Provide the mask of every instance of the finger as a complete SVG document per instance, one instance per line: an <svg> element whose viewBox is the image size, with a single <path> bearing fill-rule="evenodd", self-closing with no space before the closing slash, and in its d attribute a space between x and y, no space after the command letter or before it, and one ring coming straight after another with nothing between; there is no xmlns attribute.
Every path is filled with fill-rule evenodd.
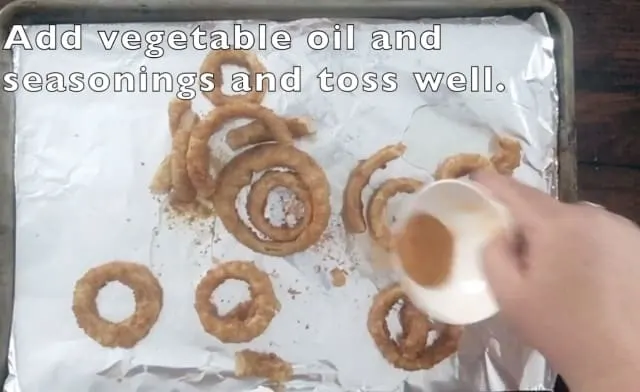
<svg viewBox="0 0 640 392"><path fill-rule="evenodd" d="M539 222L542 216L547 216L552 213L554 206L558 203L552 197L537 189L524 184L510 177L487 171L480 171L475 173L471 176L472 180L484 187L495 197L507 207L517 221L522 224L530 224Z"/></svg>
<svg viewBox="0 0 640 392"><path fill-rule="evenodd" d="M512 234L505 232L500 234L489 243L486 246L483 253L483 266L486 277L497 301L501 307L507 305L513 300L519 297L518 293L523 290L524 278L522 268L521 253L520 255L513 242Z"/></svg>

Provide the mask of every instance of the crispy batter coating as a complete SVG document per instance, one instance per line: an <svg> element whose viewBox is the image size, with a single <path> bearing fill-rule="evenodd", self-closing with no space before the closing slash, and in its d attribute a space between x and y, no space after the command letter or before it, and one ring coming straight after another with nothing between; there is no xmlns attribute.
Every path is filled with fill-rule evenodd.
<svg viewBox="0 0 640 392"><path fill-rule="evenodd" d="M253 263L245 261L230 261L209 270L197 286L195 294L195 307L201 323L205 331L225 343L240 343L250 341L264 332L273 318L280 309L280 304L276 297L270 280L267 274L256 267ZM243 302L238 305L227 314L223 316L219 315L217 308L211 301L212 295L216 288L229 279L242 280L248 284L252 300Z"/></svg>
<svg viewBox="0 0 640 392"><path fill-rule="evenodd" d="M168 106L169 129L172 140L172 153L165 157L159 166L155 173L150 186L150 191L155 194L166 194L170 192L173 186L172 172L173 166L171 159L175 143L174 138L181 124L184 125L188 125L187 120L193 117L190 116L184 120L183 117L191 108L191 102L177 99L173 99Z"/></svg>
<svg viewBox="0 0 640 392"><path fill-rule="evenodd" d="M171 155L167 155L160 164L153 177L149 188L152 194L166 194L170 192L172 187L171 168Z"/></svg>
<svg viewBox="0 0 640 392"><path fill-rule="evenodd" d="M235 353L235 375L238 377L258 377L267 379L278 384L284 383L292 379L293 371L291 364L285 361L277 355L273 353L265 353L257 352L249 349L245 349Z"/></svg>
<svg viewBox="0 0 640 392"><path fill-rule="evenodd" d="M427 343L428 333L431 328L431 323L428 317L423 314L410 302L404 297L402 306L398 314L398 318L402 331L396 339L401 353L404 357L416 359Z"/></svg>
<svg viewBox="0 0 640 392"><path fill-rule="evenodd" d="M278 171L267 171L255 182L251 186L247 201L247 207L249 220L258 231L275 241L293 241L303 232L310 221L312 216L311 196L309 190L301 179L294 173ZM303 203L304 215L293 227L289 227L286 223L281 226L276 226L270 223L265 214L269 192L278 187L282 187L286 188L294 194L297 200Z"/></svg>
<svg viewBox="0 0 640 392"><path fill-rule="evenodd" d="M499 136L494 139L497 148L495 153L490 158L491 162L497 171L501 174L508 175L512 175L514 171L520 164L522 157L522 150L519 142L515 139L503 136Z"/></svg>
<svg viewBox="0 0 640 392"><path fill-rule="evenodd" d="M177 99L173 99L169 104L170 123L176 127L172 132L173 133L170 165L172 184L171 201L179 203L187 203L191 202L195 199L196 193L187 172L186 156L189 145L189 141L192 130L199 120L199 118L191 109L191 101Z"/></svg>
<svg viewBox="0 0 640 392"><path fill-rule="evenodd" d="M466 176L477 170L486 169L493 169L493 165L489 159L479 154L465 153L455 155L451 156L442 161L437 168L434 176L436 180L445 179L457 178Z"/></svg>
<svg viewBox="0 0 640 392"><path fill-rule="evenodd" d="M343 192L343 204L341 213L346 232L349 233L362 233L366 231L366 224L364 216L364 208L362 200L362 192L364 188L368 183L374 171L385 167L387 163L399 157L405 152L406 148L401 142L397 144L389 145L384 147L365 160L361 160L355 168L351 171L345 188Z"/></svg>
<svg viewBox="0 0 640 392"><path fill-rule="evenodd" d="M326 174L310 155L292 146L278 143L256 145L236 156L223 168L218 177L219 182L213 198L214 204L219 217L227 230L234 235L237 240L254 251L264 254L281 257L305 250L317 242L321 237L328 224L331 212L329 197L330 189ZM272 241L260 239L241 219L236 208L236 199L242 188L251 184L253 174L276 167L281 167L295 172L297 176L304 184L310 195L311 217L309 223L301 233L292 241Z"/></svg>
<svg viewBox="0 0 640 392"><path fill-rule="evenodd" d="M186 156L192 130L199 121L199 117L191 110L191 101L177 99L173 99L170 103L168 108L170 133L172 138L172 151L161 163L155 173L149 188L153 194L170 194L169 203L173 210L182 215L198 218L208 218L215 214L211 201L204 197L197 197L197 193L188 175Z"/></svg>
<svg viewBox="0 0 640 392"><path fill-rule="evenodd" d="M211 136L222 128L227 121L239 118L253 118L264 123L277 142L285 144L292 144L293 140L284 121L269 109L254 104L244 103L237 103L219 107L210 112L192 131L187 156L187 168L190 179L201 197L207 198L215 192L216 183L209 173L210 161L210 150L208 143Z"/></svg>
<svg viewBox="0 0 640 392"><path fill-rule="evenodd" d="M244 50L229 49L212 51L206 56L200 68L200 74L211 73L214 75L215 88L210 92L203 92L206 98L210 100L214 105L218 106L242 102L259 104L263 99L267 88L265 79L259 89L256 89L256 75L266 73L266 68L254 53ZM234 65L246 68L249 72L249 82L252 91L245 94L229 95L225 95L222 91L223 83L222 65Z"/></svg>
<svg viewBox="0 0 640 392"><path fill-rule="evenodd" d="M232 309L223 315L218 316L223 320L237 320L244 321L256 314L255 313L255 308L252 300L248 300L240 303Z"/></svg>
<svg viewBox="0 0 640 392"><path fill-rule="evenodd" d="M387 315L394 304L401 300L407 301L406 297L398 284L394 284L380 291L375 298L369 312L367 325L369 332L383 357L395 367L410 371L429 369L456 352L462 333L462 327L447 325L432 345L423 347L416 356L415 348L406 352L402 351L401 346L392 339L386 320ZM412 333L411 328L421 328L412 322L403 346L406 348L409 344L408 337L412 336L412 344L420 339Z"/></svg>
<svg viewBox="0 0 640 392"><path fill-rule="evenodd" d="M275 141L272 135L262 122L256 120L242 126L230 130L226 136L226 142L231 149L235 151L251 145ZM310 119L305 117L286 118L284 120L292 137L296 139L314 134L315 130L312 126Z"/></svg>
<svg viewBox="0 0 640 392"><path fill-rule="evenodd" d="M146 337L157 320L163 305L163 291L157 279L146 266L132 262L120 261L113 261L88 270L84 276L77 281L74 292L72 309L79 327L83 329L86 334L101 345L107 347L118 347L129 348L133 347L141 340ZM122 321L117 323L106 320L99 315L96 301L99 291L109 283L117 281L132 289L135 300L135 309L134 314Z"/></svg>
<svg viewBox="0 0 640 392"><path fill-rule="evenodd" d="M388 201L394 196L399 193L415 193L423 184L423 182L415 179L403 177L386 180L374 191L369 201L367 209L367 223L369 227L369 234L372 240L380 246L384 250L389 252L392 248L392 235L386 219Z"/></svg>

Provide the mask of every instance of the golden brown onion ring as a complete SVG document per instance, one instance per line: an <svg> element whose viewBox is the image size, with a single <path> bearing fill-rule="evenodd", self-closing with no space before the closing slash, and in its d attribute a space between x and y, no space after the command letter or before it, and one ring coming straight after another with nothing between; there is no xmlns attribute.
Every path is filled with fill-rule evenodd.
<svg viewBox="0 0 640 392"><path fill-rule="evenodd" d="M225 343L240 343L250 341L264 332L273 318L280 309L280 304L276 297L270 280L267 274L256 267L253 263L244 261L230 261L209 270L197 286L195 294L195 308L201 323L205 331ZM212 293L223 283L229 279L242 280L248 284L252 300L241 303L228 314L220 317L216 306L211 301Z"/></svg>
<svg viewBox="0 0 640 392"><path fill-rule="evenodd" d="M218 316L223 320L240 321L244 321L256 314L255 313L255 308L252 300L248 300L240 303L232 309L223 315Z"/></svg>
<svg viewBox="0 0 640 392"><path fill-rule="evenodd" d="M305 229L312 217L311 197L309 191L299 177L295 174L289 172L273 171L267 171L254 183L252 184L248 195L247 206L249 220L257 230L272 240L281 242L295 240ZM293 227L287 226L286 222L280 227L272 225L265 216L269 192L278 187L284 187L294 194L297 200L303 204L304 212L302 219L298 220Z"/></svg>
<svg viewBox="0 0 640 392"><path fill-rule="evenodd" d="M369 234L373 241L385 251L390 251L392 247L392 237L391 232L388 226L386 217L387 213L387 206L389 199L399 193L413 193L422 187L423 182L415 179L402 177L386 180L373 193L369 201L367 209L367 221L369 228Z"/></svg>
<svg viewBox="0 0 640 392"><path fill-rule="evenodd" d="M383 357L397 368L412 371L431 368L456 352L462 333L462 327L446 325L433 344L425 347L415 356L415 352L404 353L400 347L391 337L386 318L393 305L400 300L406 300L404 293L398 284L394 284L380 291L375 297L369 312L367 325L369 332Z"/></svg>
<svg viewBox="0 0 640 392"><path fill-rule="evenodd" d="M172 188L172 174L171 153L163 159L153 177L150 187L150 191L155 194L166 194L170 192ZM177 99L173 99L169 104L168 107L169 129L172 140L172 150L173 148L173 139L178 129L184 113L190 109L190 102Z"/></svg>
<svg viewBox="0 0 640 392"><path fill-rule="evenodd" d="M73 295L73 304L72 309L79 327L90 337L104 347L116 347L129 348L133 347L141 340L146 337L157 320L163 305L163 291L157 279L146 266L131 262L119 261L114 261L89 269L76 283ZM116 323L106 320L99 315L96 301L99 291L109 283L117 281L132 289L135 300L135 309L134 314L122 321Z"/></svg>
<svg viewBox="0 0 640 392"><path fill-rule="evenodd" d="M166 194L170 192L172 187L171 168L171 155L167 155L162 161L155 172L150 185L149 190L154 194Z"/></svg>
<svg viewBox="0 0 640 392"><path fill-rule="evenodd" d="M436 180L457 178L466 176L477 170L488 169L493 170L493 165L489 159L479 154L466 153L462 153L447 158L441 162L437 168L434 176Z"/></svg>
<svg viewBox="0 0 640 392"><path fill-rule="evenodd" d="M284 256L305 250L317 242L321 237L328 224L331 212L329 199L330 191L327 178L321 167L316 163L312 157L290 145L273 143L257 145L236 156L223 168L218 177L218 184L213 199L217 213L225 227L238 241L256 252L274 256ZM301 233L293 241L283 242L264 240L258 237L241 219L236 208L236 199L242 188L250 184L254 173L258 173L277 167L281 167L295 172L298 178L303 181L306 189L310 190L311 218L309 223Z"/></svg>
<svg viewBox="0 0 640 392"><path fill-rule="evenodd" d="M235 353L235 373L236 377L257 377L264 378L276 383L281 384L292 379L293 371L291 364L285 361L277 355L273 353L265 353L257 352L249 349L245 349Z"/></svg>
<svg viewBox="0 0 640 392"><path fill-rule="evenodd" d="M187 156L187 167L189 176L199 195L206 199L215 192L216 186L215 182L209 173L210 161L210 149L208 145L209 139L215 132L219 131L226 122L238 118L250 118L258 120L265 124L277 142L288 144L292 144L293 140L284 121L277 116L271 110L257 105L245 103L230 104L216 108L207 115L192 131Z"/></svg>
<svg viewBox="0 0 640 392"><path fill-rule="evenodd" d="M506 175L512 175L514 171L520 164L522 158L521 154L522 152L520 144L517 140L508 137L500 136L495 139L497 150L490 159L497 172Z"/></svg>
<svg viewBox="0 0 640 392"><path fill-rule="evenodd" d="M153 177L150 187L150 191L155 194L166 194L174 190L175 195L172 195L172 200L180 202L192 200L195 192L187 175L186 166L186 152L191 130L199 120L198 116L191 110L191 101L177 99L173 99L169 104L168 111L170 133L172 140L172 151L160 164Z"/></svg>
<svg viewBox="0 0 640 392"><path fill-rule="evenodd" d="M172 203L190 203L196 198L196 191L188 175L186 158L190 137L193 129L199 121L199 117L191 110L191 101L175 99L170 102L170 122L176 126L172 140L172 148L170 162L172 184L171 199ZM171 116L178 117L177 120Z"/></svg>
<svg viewBox="0 0 640 392"><path fill-rule="evenodd" d="M415 359L424 350L428 337L428 333L431 328L431 323L428 317L423 314L410 302L404 297L403 304L398 314L398 318L402 331L397 338L397 341L400 351L404 357Z"/></svg>
<svg viewBox="0 0 640 392"><path fill-rule="evenodd" d="M363 233L366 229L366 225L364 215L362 197L362 192L364 188L368 183L374 171L385 167L387 163L401 156L407 148L401 143L390 145L384 147L365 160L361 160L351 172L348 178L346 186L343 193L343 204L341 213L343 222L347 233Z"/></svg>
<svg viewBox="0 0 640 392"><path fill-rule="evenodd" d="M257 74L263 74L267 71L265 67L254 53L244 50L228 49L230 50L218 50L210 52L205 58L200 68L200 74L210 73L214 75L215 88L210 92L203 92L206 98L210 100L214 105L218 106L237 103L250 103L259 104L263 99L267 88L265 79L263 79L262 84L258 90L255 85ZM225 65L234 65L246 68L249 72L249 81L252 91L244 94L230 95L225 95L222 91L224 81L223 80L222 66Z"/></svg>
<svg viewBox="0 0 640 392"><path fill-rule="evenodd" d="M226 142L230 148L234 151L251 145L275 141L272 135L261 121L254 121L247 124L231 130L226 136ZM292 137L296 139L304 137L316 132L311 126L311 121L304 117L285 118L284 120Z"/></svg>

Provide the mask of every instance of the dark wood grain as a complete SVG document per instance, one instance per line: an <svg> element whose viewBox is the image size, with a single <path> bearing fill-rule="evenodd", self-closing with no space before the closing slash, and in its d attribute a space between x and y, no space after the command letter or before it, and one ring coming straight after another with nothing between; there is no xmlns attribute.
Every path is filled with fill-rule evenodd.
<svg viewBox="0 0 640 392"><path fill-rule="evenodd" d="M580 195L582 200L588 200L605 206L610 210L626 217L640 223L640 170L634 168L590 165L584 164L579 170Z"/></svg>
<svg viewBox="0 0 640 392"><path fill-rule="evenodd" d="M601 165L628 166L640 167L640 83L640 3L636 0L571 0L560 3L571 19L575 38L576 112L578 132L578 157L580 162L597 163Z"/></svg>
<svg viewBox="0 0 640 392"><path fill-rule="evenodd" d="M581 199L598 203L613 211L640 223L640 2L636 0L568 0L559 3L571 19L574 31L575 44L576 119L578 146L578 186ZM560 379L555 391L566 392L566 387Z"/></svg>

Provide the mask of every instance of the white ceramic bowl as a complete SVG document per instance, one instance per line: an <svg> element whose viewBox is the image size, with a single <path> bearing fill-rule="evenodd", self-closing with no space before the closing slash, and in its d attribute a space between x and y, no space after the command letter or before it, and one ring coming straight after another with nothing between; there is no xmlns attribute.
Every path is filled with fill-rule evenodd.
<svg viewBox="0 0 640 392"><path fill-rule="evenodd" d="M510 225L510 217L506 208L489 197L488 193L471 181L459 179L435 181L414 194L399 213L397 221L392 227L393 233L398 233L404 226L410 216L421 213L427 213L439 219L450 231L454 238L452 269L448 279L436 287L425 287L418 284L405 273L396 255L392 255L393 265L399 273L402 286L408 296L416 306L435 320L449 324L460 325L472 324L489 318L498 312L498 307L484 274L482 255L485 244L498 233Z"/></svg>

